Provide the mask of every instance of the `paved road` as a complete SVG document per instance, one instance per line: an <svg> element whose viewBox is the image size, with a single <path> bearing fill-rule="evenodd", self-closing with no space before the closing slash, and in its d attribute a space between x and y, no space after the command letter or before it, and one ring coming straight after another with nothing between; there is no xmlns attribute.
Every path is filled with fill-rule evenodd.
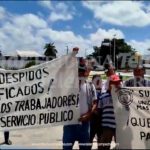
<svg viewBox="0 0 150 150"><path fill-rule="evenodd" d="M4 149L13 148L17 149L22 148L40 148L57 149L62 149L62 126L58 126L58 127L45 128L33 129L28 129L15 131L11 131L10 134L10 138L13 143L13 145L12 146L8 146L4 145L0 147L1 148L6 148ZM3 137L3 132L0 132L0 142L3 142L4 136ZM75 149L79 148L78 147L77 141L74 146ZM93 148L96 148L96 141L95 144L94 143Z"/></svg>
<svg viewBox="0 0 150 150"><path fill-rule="evenodd" d="M28 149L34 148L38 148L43 149L41 148L56 149L62 149L62 136L63 130L62 126L56 126L58 127L44 128L32 129L28 129L13 131L10 132L10 138L13 143L14 144L10 146L4 145L0 146L0 149L11 149L30 148ZM3 137L3 132L0 132L0 143L3 142L4 136ZM94 139L93 149L96 149L97 147L96 139L95 141ZM75 142L74 149L78 149L78 144L79 143ZM112 143L112 148L114 145L114 143Z"/></svg>
<svg viewBox="0 0 150 150"><path fill-rule="evenodd" d="M62 142L61 144L62 134L62 126L58 126L60 127L43 128L33 129L27 129L15 131L10 131L10 138L13 143L12 147L13 146L18 146L38 148L42 147L43 148L61 148ZM0 142L2 142L4 137L3 136L3 132L1 132L0 135Z"/></svg>

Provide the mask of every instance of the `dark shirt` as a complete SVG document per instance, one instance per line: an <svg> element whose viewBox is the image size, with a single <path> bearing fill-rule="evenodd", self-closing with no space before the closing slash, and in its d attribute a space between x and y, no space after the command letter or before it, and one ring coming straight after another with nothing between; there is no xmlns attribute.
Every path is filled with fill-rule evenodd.
<svg viewBox="0 0 150 150"><path fill-rule="evenodd" d="M144 79L144 78L140 80L136 80L136 78L131 78L133 79L130 79L126 81L125 80L124 86L127 87L150 87L150 81L146 79Z"/></svg>

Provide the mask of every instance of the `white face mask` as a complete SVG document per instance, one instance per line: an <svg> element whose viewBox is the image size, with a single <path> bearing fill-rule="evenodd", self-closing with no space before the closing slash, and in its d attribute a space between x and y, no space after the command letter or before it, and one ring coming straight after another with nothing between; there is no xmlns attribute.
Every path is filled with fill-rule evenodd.
<svg viewBox="0 0 150 150"><path fill-rule="evenodd" d="M103 87L102 85L102 93L107 91L109 88L109 81L110 83L109 77L106 82L105 82Z"/></svg>

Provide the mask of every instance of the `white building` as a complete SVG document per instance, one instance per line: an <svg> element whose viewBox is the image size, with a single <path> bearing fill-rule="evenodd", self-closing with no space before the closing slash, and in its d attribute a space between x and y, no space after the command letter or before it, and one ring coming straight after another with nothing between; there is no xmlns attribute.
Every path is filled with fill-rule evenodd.
<svg viewBox="0 0 150 150"><path fill-rule="evenodd" d="M42 55L35 51L24 51L16 50L16 56L25 57L41 57Z"/></svg>
<svg viewBox="0 0 150 150"><path fill-rule="evenodd" d="M37 64L44 63L42 62L48 61L53 59L50 57L46 57L41 55L35 51L21 51L17 50L14 56L0 56L0 68L9 69L19 69L24 68L24 66L28 63L33 61Z"/></svg>

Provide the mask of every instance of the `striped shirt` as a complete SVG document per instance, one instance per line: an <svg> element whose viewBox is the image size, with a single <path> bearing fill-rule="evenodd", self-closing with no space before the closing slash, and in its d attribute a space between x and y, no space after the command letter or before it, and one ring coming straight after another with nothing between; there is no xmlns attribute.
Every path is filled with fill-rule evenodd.
<svg viewBox="0 0 150 150"><path fill-rule="evenodd" d="M140 80L136 80L136 78L132 78L124 82L124 86L127 87L150 87L150 81L146 79L142 78Z"/></svg>
<svg viewBox="0 0 150 150"><path fill-rule="evenodd" d="M102 93L100 97L99 98L98 108L101 108L102 110L102 118L101 123L102 127L107 127L115 129L116 127L115 119L114 110L112 99L112 97L110 93L106 92L107 93Z"/></svg>

